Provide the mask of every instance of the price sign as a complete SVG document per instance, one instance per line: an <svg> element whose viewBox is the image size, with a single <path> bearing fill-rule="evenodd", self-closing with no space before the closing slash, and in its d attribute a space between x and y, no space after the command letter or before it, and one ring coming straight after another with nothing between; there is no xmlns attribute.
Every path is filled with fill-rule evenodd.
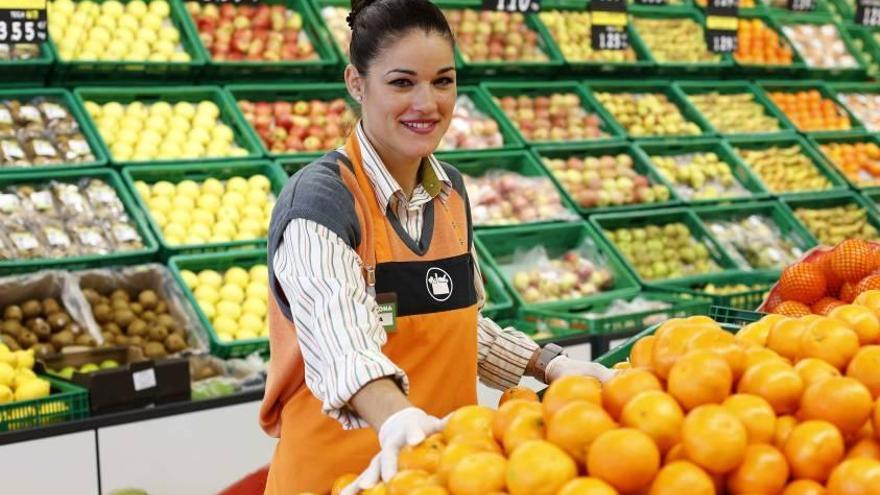
<svg viewBox="0 0 880 495"><path fill-rule="evenodd" d="M855 22L858 24L868 26L880 26L880 0L858 0Z"/></svg>
<svg viewBox="0 0 880 495"><path fill-rule="evenodd" d="M508 12L533 13L540 11L540 0L482 0L482 10L490 10Z"/></svg>
<svg viewBox="0 0 880 495"><path fill-rule="evenodd" d="M715 53L728 53L736 51L738 40L737 36L738 24L738 0L709 0L706 9L705 37L708 49Z"/></svg>
<svg viewBox="0 0 880 495"><path fill-rule="evenodd" d="M636 0L636 4L652 6L659 6L666 5L666 0Z"/></svg>
<svg viewBox="0 0 880 495"><path fill-rule="evenodd" d="M788 0L788 9L792 11L804 12L813 11L816 9L816 0Z"/></svg>
<svg viewBox="0 0 880 495"><path fill-rule="evenodd" d="M0 43L37 43L46 41L48 37L47 26L46 0L0 0Z"/></svg>
<svg viewBox="0 0 880 495"><path fill-rule="evenodd" d="M626 0L594 0L590 2L591 18L591 45L594 50L623 50L629 47L627 28L628 22L626 8Z"/></svg>

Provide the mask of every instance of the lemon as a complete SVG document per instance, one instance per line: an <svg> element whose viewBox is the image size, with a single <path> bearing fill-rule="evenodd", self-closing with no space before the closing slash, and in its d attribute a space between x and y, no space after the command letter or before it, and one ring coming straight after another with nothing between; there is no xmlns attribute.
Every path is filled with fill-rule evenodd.
<svg viewBox="0 0 880 495"><path fill-rule="evenodd" d="M245 314L254 315L258 317L263 318L266 314L267 310L267 306L265 302L261 299L251 297L246 299L242 305L242 310Z"/></svg>
<svg viewBox="0 0 880 495"><path fill-rule="evenodd" d="M228 318L232 320L236 321L240 318L241 314L241 307L236 303L226 300L220 300L216 305L217 318L224 317Z"/></svg>
<svg viewBox="0 0 880 495"><path fill-rule="evenodd" d="M234 335L237 330L238 326L237 322L233 319L222 315L218 315L213 321L212 323L215 330L218 334L227 334Z"/></svg>
<svg viewBox="0 0 880 495"><path fill-rule="evenodd" d="M252 330L241 329L235 335L236 340L242 340L253 339L258 337L258 333Z"/></svg>
<svg viewBox="0 0 880 495"><path fill-rule="evenodd" d="M13 382L15 375L15 370L12 365L6 362L0 362L0 385L11 386Z"/></svg>
<svg viewBox="0 0 880 495"><path fill-rule="evenodd" d="M249 281L249 275L247 271L243 268L239 267L230 267L224 274L224 281L228 283L234 284L243 289L246 287Z"/></svg>
<svg viewBox="0 0 880 495"><path fill-rule="evenodd" d="M263 319L255 315L246 313L239 318L238 322L241 330L248 330L253 332L258 335L263 326Z"/></svg>
<svg viewBox="0 0 880 495"><path fill-rule="evenodd" d="M216 315L216 310L214 304L203 300L197 300L199 306L204 314L209 320L213 320Z"/></svg>
<svg viewBox="0 0 880 495"><path fill-rule="evenodd" d="M175 186L171 182L165 181L159 181L154 183L152 189L153 195L158 196L164 196L169 197L174 196L176 190Z"/></svg>
<svg viewBox="0 0 880 495"><path fill-rule="evenodd" d="M191 289L195 288L199 281L197 275L193 272L189 270L180 270L181 277L186 285Z"/></svg>
<svg viewBox="0 0 880 495"><path fill-rule="evenodd" d="M216 289L219 289L223 283L223 277L217 272L213 270L202 270L198 275L200 285L207 285L212 287Z"/></svg>
<svg viewBox="0 0 880 495"><path fill-rule="evenodd" d="M23 385L29 382L36 380L37 378L36 374L30 369L25 368L21 368L16 370L12 385L16 391Z"/></svg>
<svg viewBox="0 0 880 495"><path fill-rule="evenodd" d="M48 396L50 393L50 384L48 381L38 378L34 378L16 387L14 397L16 401L37 399Z"/></svg>
<svg viewBox="0 0 880 495"><path fill-rule="evenodd" d="M224 193L225 189L222 183L218 179L214 178L207 178L201 185L201 187L203 194L208 194L215 195L218 200L218 206L219 204L219 197Z"/></svg>
<svg viewBox="0 0 880 495"><path fill-rule="evenodd" d="M257 281L249 283L246 289L245 293L247 298L251 298L258 299L265 301L268 296L268 287L265 283Z"/></svg>
<svg viewBox="0 0 880 495"><path fill-rule="evenodd" d="M13 352L17 358L17 369L27 369L29 370L33 368L35 360L33 348L28 350L21 350Z"/></svg>
<svg viewBox="0 0 880 495"><path fill-rule="evenodd" d="M0 384L0 404L8 403L12 401L14 397L12 390L6 385Z"/></svg>
<svg viewBox="0 0 880 495"><path fill-rule="evenodd" d="M197 300L213 304L217 302L220 298L218 293L216 289L212 286L208 285L200 285L195 289L194 294Z"/></svg>

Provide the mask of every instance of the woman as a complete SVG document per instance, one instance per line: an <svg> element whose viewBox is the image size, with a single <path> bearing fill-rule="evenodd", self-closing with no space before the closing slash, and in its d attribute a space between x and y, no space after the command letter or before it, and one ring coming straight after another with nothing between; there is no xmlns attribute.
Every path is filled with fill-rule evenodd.
<svg viewBox="0 0 880 495"><path fill-rule="evenodd" d="M345 80L349 93L361 105L362 117L344 147L317 160L292 177L277 201L270 229L269 252L272 293L270 300L271 363L260 423L268 433L280 437L267 480L266 494L326 493L340 474L362 472L349 494L394 476L398 451L443 428L440 419L458 407L476 403L476 378L499 390L516 384L525 373L547 382L567 374L587 374L606 380L612 372L599 365L568 359L557 345L541 349L525 335L479 316L483 286L474 256L469 208L461 174L431 155L449 126L456 98L453 35L441 11L427 0L353 0L349 22L353 31Z"/></svg>

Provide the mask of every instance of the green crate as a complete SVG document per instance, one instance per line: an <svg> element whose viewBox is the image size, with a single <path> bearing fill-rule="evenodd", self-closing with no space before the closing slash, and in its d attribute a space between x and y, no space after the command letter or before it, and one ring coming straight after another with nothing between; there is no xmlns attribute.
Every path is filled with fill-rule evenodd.
<svg viewBox="0 0 880 495"><path fill-rule="evenodd" d="M189 159L158 159L143 161L121 161L114 158L107 143L99 133L96 122L89 116L88 123L89 129L98 139L102 151L114 165L148 165L159 168L164 165L185 162L198 163L232 161L244 158L261 158L259 144L253 141L247 132L247 124L233 102L229 100L221 89L215 86L169 87L153 87L123 87L115 88L97 87L79 88L73 91L79 104L83 106L87 100L102 104L114 101L124 104L139 101L146 105L160 101L172 103L184 101L194 103L207 100L216 104L220 110L219 119L231 128L234 134L234 141L247 152L248 156L238 157L216 157Z"/></svg>
<svg viewBox="0 0 880 495"><path fill-rule="evenodd" d="M189 17L181 2L169 1L171 23L179 32L181 45L190 58L189 62L164 62L142 61L90 61L65 59L61 57L61 49L50 36L49 43L56 59L50 77L55 85L92 85L125 84L137 85L195 81L205 67L205 58L197 47L200 43L185 26L185 19ZM107 0L96 0L96 3L100 4ZM121 0L125 5L132 0Z"/></svg>
<svg viewBox="0 0 880 495"><path fill-rule="evenodd" d="M773 17L780 26L799 24L812 24L816 25L831 24L835 26L849 53L855 58L857 66L852 68L822 68L812 67L807 64L806 60L796 47L792 46L801 56L806 65L806 77L827 80L832 79L855 80L863 80L867 75L867 67L858 50L856 50L852 40L843 26L829 15L815 14L782 14Z"/></svg>
<svg viewBox="0 0 880 495"><path fill-rule="evenodd" d="M612 123L619 129L621 134L631 139L642 141L667 141L671 139L694 139L712 135L711 126L706 122L698 111L690 105L685 94L665 80L650 80L644 81L634 80L621 81L599 80L588 80L584 82L591 98L596 101L596 105L604 119ZM625 93L634 94L645 93L665 95L672 103L676 105L685 120L696 124L701 129L701 134L692 136L688 135L655 135L631 136L624 127L605 106L600 103L596 93Z"/></svg>
<svg viewBox="0 0 880 495"><path fill-rule="evenodd" d="M509 120L508 116L502 110L498 99L509 96L528 96L533 98L539 96L546 96L556 93L573 93L579 96L582 106L587 112L596 114L601 120L601 128L608 136L584 140L560 141L538 141L526 139L519 130L515 124L511 123L511 127L516 129L519 139L528 146L543 144L589 144L603 141L620 140L624 136L623 129L611 120L604 116L600 105L585 91L583 87L575 82L567 81L555 81L551 82L538 82L526 83L502 82L484 83L480 86L494 99L500 113Z"/></svg>
<svg viewBox="0 0 880 495"><path fill-rule="evenodd" d="M830 157L824 153L821 146L828 144L867 143L880 144L880 137L875 133L870 133L866 131L848 131L850 132L831 133L820 136L814 136L808 137L811 143L824 158L829 167L832 167L849 185L853 189L880 189L880 178L875 179L873 183L861 183L853 180L845 175L844 173Z"/></svg>
<svg viewBox="0 0 880 495"><path fill-rule="evenodd" d="M692 205L699 205L736 202L764 199L770 196L761 182L739 158L727 142L719 139L700 139L689 141L668 141L664 143L639 143L636 147L636 152L643 155L643 159L647 160L658 172L662 174L659 168L653 162L653 156L668 157L700 152L715 153L722 161L728 165L736 181L749 193L742 196L711 199L686 199L681 193L677 194L682 202ZM676 185L671 181L667 181L672 186Z"/></svg>
<svg viewBox="0 0 880 495"><path fill-rule="evenodd" d="M497 319L510 317L514 315L515 309L514 303L503 282L501 277L487 262L488 257L485 253L480 245L475 245L480 266L480 271L482 274L486 300L481 312L483 316L497 321Z"/></svg>
<svg viewBox="0 0 880 495"><path fill-rule="evenodd" d="M767 95L767 99L784 119L791 128L803 134L818 135L840 132L839 130L831 130L809 131L803 130L793 123L789 117L773 102L770 92L778 92L793 93L811 90L817 90L823 98L827 98L837 103L837 106L843 110L850 119L851 130L861 130L863 128L859 119L849 111L849 109L839 103L831 90L823 82L814 80L800 81L785 80L787 81L759 81L758 85Z"/></svg>
<svg viewBox="0 0 880 495"><path fill-rule="evenodd" d="M840 82L827 84L827 87L837 102L848 110L853 115L858 118L863 128L868 132L876 132L880 131L880 125L876 128L872 128L862 119L851 110L847 104L843 101L842 96L851 93L863 93L875 95L880 94L880 84L873 82Z"/></svg>
<svg viewBox="0 0 880 495"><path fill-rule="evenodd" d="M126 213L139 234L144 245L143 249L114 252L102 255L89 255L61 258L24 259L4 260L0 261L0 273L11 274L35 271L50 268L76 269L147 262L154 259L158 250L157 243L148 225L144 211L135 201L127 189L123 180L117 172L109 168L62 170L49 172L38 170L31 170L0 175L0 189L10 186L32 183L46 183L53 181L68 183L78 181L84 178L92 178L101 179L114 189L125 208Z"/></svg>
<svg viewBox="0 0 880 495"><path fill-rule="evenodd" d="M26 60L14 60L0 61L0 87L39 86L44 85L47 77L52 67L54 60L53 53L48 43L40 44L40 54L37 58Z"/></svg>
<svg viewBox="0 0 880 495"><path fill-rule="evenodd" d="M635 294L639 290L637 282L606 245L601 243L598 236L586 222L570 222L539 226L517 227L478 232L476 236L477 242L486 254L485 262L500 275L505 287L519 308L559 308L578 303L606 301ZM538 246L544 246L550 259L561 256L565 251L576 248L584 241L593 243L595 252L600 256L605 258L606 267L610 270L614 278L614 288L593 295L575 299L536 303L527 303L515 288L513 282L501 267L512 262L514 253L519 249L528 249Z"/></svg>
<svg viewBox="0 0 880 495"><path fill-rule="evenodd" d="M813 246L812 236L794 216L792 212L784 205L776 201L767 202L744 203L733 205L694 208L694 212L711 232L709 223L720 220L735 221L753 215L758 215L768 218L777 228L781 237L790 242L804 254ZM779 274L786 266L779 266L774 269L756 269L747 264L739 266L745 270L754 271L752 270L766 271ZM724 247L724 243L718 242Z"/></svg>
<svg viewBox="0 0 880 495"><path fill-rule="evenodd" d="M30 99L38 97L44 97L49 100L57 102L65 106L75 119L95 158L93 161L76 164L70 163L54 165L18 167L6 166L0 166L0 174L11 172L34 170L43 170L47 172L52 172L61 170L80 169L102 166L107 164L107 159L96 135L92 132L88 124L88 118L85 112L71 94L67 90L59 88L38 88L36 89L14 89L0 90L0 101L7 99Z"/></svg>
<svg viewBox="0 0 880 495"><path fill-rule="evenodd" d="M812 147L804 137L793 134L789 135L777 135L763 138L756 140L750 137L732 137L728 142L743 163L751 170L753 175L762 183L765 189L775 196L781 198L790 198L808 195L818 192L832 192L849 190L846 181L827 165L819 152ZM762 179L745 161L740 154L739 150L763 150L775 147L790 147L795 145L799 146L803 154L808 157L820 174L828 180L830 187L824 190L807 190L792 192L772 192Z"/></svg>
<svg viewBox="0 0 880 495"><path fill-rule="evenodd" d="M827 193L819 193L811 195L807 195L797 198L783 199L783 201L793 212L799 208L819 209L820 208L829 208L851 204L855 204L866 209L868 223L876 229L880 230L880 215L875 207L862 196L850 191L845 192ZM822 244L813 231L807 226L801 222L810 234L813 241L813 246L817 246Z"/></svg>
<svg viewBox="0 0 880 495"><path fill-rule="evenodd" d="M236 162L209 164L180 164L161 167L139 166L126 167L122 172L125 182L136 197L138 206L146 213L150 226L159 242L163 259L176 254L191 254L234 249L262 248L267 244L265 238L217 243L170 245L166 240L159 225L155 221L145 200L135 189L135 181L141 181L151 184L160 181L168 181L174 184L186 179L201 182L208 178L223 180L236 176L248 177L259 174L266 176L271 182L273 193L278 197L288 178L276 163L263 160L249 160Z"/></svg>
<svg viewBox="0 0 880 495"><path fill-rule="evenodd" d="M235 358L244 358L256 352L266 355L269 351L269 341L268 337L229 341L221 341L208 318L202 310L193 293L184 281L181 274L181 270L189 270L197 273L202 270L209 269L222 272L232 267L238 266L247 269L255 265L267 263L267 252L264 248L253 250L235 250L218 253L191 255L176 255L169 260L168 265L175 279L180 286L197 315L201 324L207 331L209 337L211 354L224 359Z"/></svg>
<svg viewBox="0 0 880 495"><path fill-rule="evenodd" d="M303 29L313 46L318 57L314 60L296 61L279 61L275 62L263 61L256 62L246 61L216 61L200 39L198 27L188 11L184 17L185 26L192 38L197 41L195 46L206 63L203 73L203 80L215 83L219 81L229 82L265 80L276 81L280 78L295 77L321 78L323 76L341 76L338 70L339 60L332 46L328 44L327 33L320 28L321 24L308 4L307 0L262 0L259 5L282 5L301 14L303 22ZM183 0L184 10L186 1Z"/></svg>
<svg viewBox="0 0 880 495"><path fill-rule="evenodd" d="M775 106L770 102L762 91L752 84L746 81L692 81L690 82L679 82L675 83L676 88L688 97L688 103L699 113L706 124L713 133L724 136L751 137L757 140L767 135L774 135L793 131L787 120ZM763 107L765 115L775 118L779 125L779 131L760 131L749 133L733 133L723 132L714 126L710 120L690 101L690 95L702 95L709 93L716 93L724 95L731 94L752 94L755 102Z"/></svg>
<svg viewBox="0 0 880 495"><path fill-rule="evenodd" d="M876 212L880 213L880 189L873 189L873 190L860 191L861 196L865 199L871 209L872 208Z"/></svg>
<svg viewBox="0 0 880 495"><path fill-rule="evenodd" d="M661 325L658 324L643 331L631 337L630 339L594 360L594 361L607 367L611 367L622 362L627 361L633 346L639 340L644 337L653 335ZM721 328L731 333L736 333L739 329L739 327L727 324L721 324Z"/></svg>
<svg viewBox="0 0 880 495"><path fill-rule="evenodd" d="M333 36L321 12L324 7L341 7L346 9L346 13L350 12L351 3L350 0L310 0L309 5L313 12L314 18L319 22L320 34L324 39L327 46L332 46L337 57L343 67L350 63L348 55L348 46L341 46ZM346 24L346 29L350 30Z"/></svg>
<svg viewBox="0 0 880 495"><path fill-rule="evenodd" d="M436 150L434 154L440 160L453 162L460 156L471 156L476 153L522 149L524 145L520 133L499 107L495 105L490 95L484 90L478 86L457 86L457 92L459 96L466 95L470 98L478 109L496 122L503 139L502 147L479 149Z"/></svg>
<svg viewBox="0 0 880 495"><path fill-rule="evenodd" d="M289 177L293 175L307 165L314 161L314 158L310 157L299 157L295 158L289 158L277 160L275 161L283 170L285 174Z"/></svg>
<svg viewBox="0 0 880 495"><path fill-rule="evenodd" d="M47 375L41 375L38 377L50 382L50 395L43 398L5 403L0 405L0 432L6 432L46 426L58 423L87 418L90 414L88 390L64 380Z"/></svg>
<svg viewBox="0 0 880 495"><path fill-rule="evenodd" d="M875 79L880 71L880 43L875 36L875 32L868 28L861 26L851 25L845 23L847 33L853 41L853 44L860 53L866 64L869 78Z"/></svg>
<svg viewBox="0 0 880 495"><path fill-rule="evenodd" d="M740 327L756 322L766 315L765 313L744 310L733 308L718 306L713 306L709 309L708 316L718 323L733 325Z"/></svg>
<svg viewBox="0 0 880 495"><path fill-rule="evenodd" d="M582 207L576 200L558 177L549 169L545 162L543 165L560 191L578 211L585 218L594 213L603 212L629 211L656 208L664 208L678 205L680 201L675 192L668 183L650 164L643 155L636 152L633 144L627 143L618 143L616 144L575 145L549 145L533 147L532 151L539 159L550 158L591 157L610 155L627 154L633 161L633 167L636 172L649 178L652 185L662 185L666 187L670 196L669 200L660 202L597 206L592 208Z"/></svg>
<svg viewBox="0 0 880 495"><path fill-rule="evenodd" d="M713 306L721 306L747 310L753 310L760 306L764 299L766 294L778 279L776 275L764 272L734 272L730 273L706 275L690 281L672 281L647 285L649 289L674 293L687 297L709 299ZM736 286L741 285L746 286L741 290L733 291L724 294L720 294L709 286L715 287Z"/></svg>

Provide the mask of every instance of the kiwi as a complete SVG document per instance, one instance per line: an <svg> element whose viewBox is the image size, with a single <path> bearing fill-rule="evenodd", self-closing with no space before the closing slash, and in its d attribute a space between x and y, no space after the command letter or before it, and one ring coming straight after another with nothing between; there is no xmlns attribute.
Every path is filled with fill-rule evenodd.
<svg viewBox="0 0 880 495"><path fill-rule="evenodd" d="M138 296L138 301L144 308L149 309L155 308L159 301L157 294L152 290L143 290Z"/></svg>
<svg viewBox="0 0 880 495"><path fill-rule="evenodd" d="M127 327L137 318L135 314L130 310L126 309L119 309L114 312L113 319L118 326L123 327Z"/></svg>
<svg viewBox="0 0 880 495"><path fill-rule="evenodd" d="M168 329L166 327L159 325L160 326L155 326L149 330L148 337L150 340L159 342L163 341L168 337L169 333Z"/></svg>
<svg viewBox="0 0 880 495"><path fill-rule="evenodd" d="M118 345L124 346L129 344L129 339L127 336L123 335L117 335L115 338L115 343Z"/></svg>
<svg viewBox="0 0 880 495"><path fill-rule="evenodd" d="M143 313L144 309L142 305L140 303L134 302L135 303L130 303L129 308L133 313L137 315L141 315Z"/></svg>
<svg viewBox="0 0 880 495"><path fill-rule="evenodd" d="M103 325L102 324L102 329L104 332L108 332L114 334L118 334L122 333L121 327L117 324L114 322L110 322Z"/></svg>
<svg viewBox="0 0 880 495"><path fill-rule="evenodd" d="M182 336L178 334L171 334L166 338L164 342L165 346L169 352L174 353L179 352L187 348L187 344Z"/></svg>
<svg viewBox="0 0 880 495"><path fill-rule="evenodd" d="M127 326L126 330L127 336L145 336L147 333L147 323L140 319L136 319Z"/></svg>
<svg viewBox="0 0 880 495"><path fill-rule="evenodd" d="M108 304L101 303L94 307L93 312L96 319L98 323L107 323L111 321L113 317L113 313L111 308Z"/></svg>
<svg viewBox="0 0 880 495"><path fill-rule="evenodd" d="M35 318L30 321L28 327L29 330L34 333L41 342L47 342L50 338L52 334L52 329L51 325L41 318Z"/></svg>
<svg viewBox="0 0 880 495"><path fill-rule="evenodd" d="M146 357L153 359L162 358L168 355L164 345L159 342L148 342L144 347L144 353Z"/></svg>
<svg viewBox="0 0 880 495"><path fill-rule="evenodd" d="M63 311L62 307L56 299L52 298L47 298L42 301L43 310L45 314L50 315L50 314Z"/></svg>
<svg viewBox="0 0 880 495"><path fill-rule="evenodd" d="M38 343L38 338L34 332L29 331L25 331L20 333L17 339L19 344L23 349L27 349Z"/></svg>
<svg viewBox="0 0 880 495"><path fill-rule="evenodd" d="M64 330L68 331L75 335L78 335L83 332L83 331L79 324L75 323L76 322L71 322L64 327Z"/></svg>
<svg viewBox="0 0 880 495"><path fill-rule="evenodd" d="M45 343L38 343L31 347L34 351L35 355L39 358L44 358L52 354L55 352L54 348L51 344Z"/></svg>
<svg viewBox="0 0 880 495"><path fill-rule="evenodd" d="M91 335L85 333L75 337L75 344L84 346L93 347L95 346L95 342Z"/></svg>
<svg viewBox="0 0 880 495"><path fill-rule="evenodd" d="M39 316L42 312L42 306L39 301L35 300L28 300L23 304L21 308L24 318L34 318Z"/></svg>
<svg viewBox="0 0 880 495"><path fill-rule="evenodd" d="M123 300L126 302L130 302L130 296L125 290L121 289L115 289L110 295L110 300Z"/></svg>
<svg viewBox="0 0 880 495"><path fill-rule="evenodd" d="M67 313L61 312L53 312L47 317L47 321L54 331L60 331L64 329L71 321L70 317Z"/></svg>
<svg viewBox="0 0 880 495"><path fill-rule="evenodd" d="M24 318L23 312L21 307L17 305L9 305L4 310L4 320L11 320L20 321Z"/></svg>
<svg viewBox="0 0 880 495"><path fill-rule="evenodd" d="M101 301L102 297L98 292L92 289L83 289L83 294L85 298L89 303L90 305L94 306Z"/></svg>
<svg viewBox="0 0 880 495"><path fill-rule="evenodd" d="M68 346L73 345L75 341L75 337L71 332L67 331L61 331L51 337L50 342L57 352L60 352L64 347Z"/></svg>
<svg viewBox="0 0 880 495"><path fill-rule="evenodd" d="M175 322L174 318L167 314L159 314L156 321L158 324L169 328L174 326Z"/></svg>
<svg viewBox="0 0 880 495"><path fill-rule="evenodd" d="M16 351L21 349L20 345L19 345L17 340L8 334L0 335L0 341L8 347L12 351Z"/></svg>
<svg viewBox="0 0 880 495"><path fill-rule="evenodd" d="M154 311L158 314L167 313L168 311L168 306L166 302L164 301L159 301L156 305L154 309Z"/></svg>
<svg viewBox="0 0 880 495"><path fill-rule="evenodd" d="M142 320L149 322L153 322L157 320L157 316L156 313L151 310L145 310L140 316Z"/></svg>
<svg viewBox="0 0 880 495"><path fill-rule="evenodd" d="M0 326L0 332L5 334L16 335L21 327L21 324L16 320L4 320Z"/></svg>
<svg viewBox="0 0 880 495"><path fill-rule="evenodd" d="M114 343L116 335L112 333L108 332L104 331L106 332L102 332L102 335L104 343Z"/></svg>
<svg viewBox="0 0 880 495"><path fill-rule="evenodd" d="M136 346L141 346L145 344L145 341L143 337L139 336L131 336L133 337L129 337L129 345Z"/></svg>
<svg viewBox="0 0 880 495"><path fill-rule="evenodd" d="M110 304L111 308L115 311L124 310L129 310L129 302L121 298L111 299Z"/></svg>

